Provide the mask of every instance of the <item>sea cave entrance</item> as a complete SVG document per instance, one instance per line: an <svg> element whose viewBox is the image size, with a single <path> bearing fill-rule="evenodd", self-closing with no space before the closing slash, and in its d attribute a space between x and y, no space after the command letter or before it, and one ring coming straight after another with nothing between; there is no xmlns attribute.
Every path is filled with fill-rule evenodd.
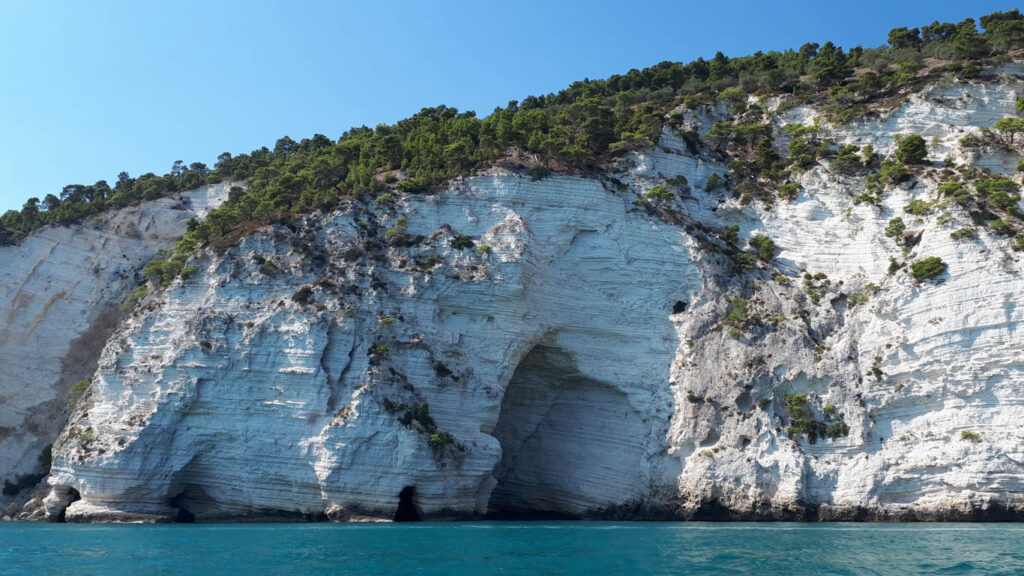
<svg viewBox="0 0 1024 576"><path fill-rule="evenodd" d="M396 522L417 522L422 520L421 515L415 502L416 498L416 490L415 486L405 486L401 491L399 495L399 502L393 520Z"/></svg>
<svg viewBox="0 0 1024 576"><path fill-rule="evenodd" d="M533 348L521 361L506 389L494 434L502 445L503 457L493 473L497 483L489 499L488 516L496 518L570 518L599 516L636 495L646 481L641 471L643 457L644 427L641 416L629 404L627 395L609 384L588 377L581 373L573 356L562 349L542 344Z"/></svg>

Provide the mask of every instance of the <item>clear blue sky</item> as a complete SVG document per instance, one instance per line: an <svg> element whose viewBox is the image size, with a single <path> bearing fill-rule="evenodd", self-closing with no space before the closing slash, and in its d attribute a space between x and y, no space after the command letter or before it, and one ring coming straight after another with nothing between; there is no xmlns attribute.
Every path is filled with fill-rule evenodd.
<svg viewBox="0 0 1024 576"><path fill-rule="evenodd" d="M731 56L831 40L844 46L878 46L892 27L924 25L934 20L954 21L1016 7L1014 1L962 0L898 1L709 1L453 2L365 0L361 2L183 1L86 1L6 0L0 10L0 210L19 208L26 198L58 192L65 184L115 180L119 171L166 173L174 160L213 162L220 152L244 153L288 135L298 140L320 132L334 139L352 126L394 122L428 106L445 104L484 115L509 100L558 90L581 78L602 78L666 60L687 61L721 51Z"/></svg>

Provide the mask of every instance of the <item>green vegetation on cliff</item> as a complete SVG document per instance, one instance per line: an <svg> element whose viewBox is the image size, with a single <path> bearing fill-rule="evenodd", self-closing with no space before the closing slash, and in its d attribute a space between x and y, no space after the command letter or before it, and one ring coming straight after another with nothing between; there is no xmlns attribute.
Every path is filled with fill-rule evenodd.
<svg viewBox="0 0 1024 576"><path fill-rule="evenodd" d="M710 60L699 59L685 64L668 62L602 80L577 82L559 93L512 101L483 118L445 106L431 107L395 124L350 129L336 141L320 134L297 142L287 137L245 155L221 154L212 170L202 163L175 162L168 175L146 174L134 179L122 171L113 187L103 180L90 186L68 185L57 195L29 199L22 210L0 215L0 242L17 241L43 225L69 223L102 211L228 179L246 181L246 187L233 189L227 202L202 222L192 222L184 240L166 261L176 263L158 271L162 282L171 271L184 269L184 258L196 248L219 240L226 243L256 225L288 219L293 213L334 208L342 197L375 193L388 189L410 192L434 192L454 177L472 174L502 159L539 177L552 171L589 172L608 167L621 152L654 145L665 122L678 127L681 117L668 114L679 106L724 100L730 102L738 121L717 126L708 139L720 149L733 145L748 149L753 160L730 163L739 181L759 176L782 185L786 166L804 164L823 152L813 133L796 135L790 145L793 157L786 162L772 151L770 128L761 121L762 111L747 104L747 94L787 94L798 101L817 102L834 121L845 121L869 112L868 105L946 73L968 76L979 70L979 65L1024 45L1024 17L1016 9L980 17L981 32L973 19L890 31L888 46L866 49L858 46L846 51L830 42L805 44L798 49L731 58L719 53ZM924 141L911 140L903 161L920 161ZM852 151L840 163L855 172L862 166ZM786 184L785 195L790 198L797 189ZM751 187L747 197L761 192Z"/></svg>

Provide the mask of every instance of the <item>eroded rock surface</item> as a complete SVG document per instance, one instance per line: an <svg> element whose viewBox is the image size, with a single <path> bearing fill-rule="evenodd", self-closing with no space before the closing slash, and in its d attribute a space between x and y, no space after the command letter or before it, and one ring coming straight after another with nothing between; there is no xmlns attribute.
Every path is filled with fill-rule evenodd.
<svg viewBox="0 0 1024 576"><path fill-rule="evenodd" d="M902 211L911 199L936 200L942 157L1012 176L1019 150L961 146L961 138L1012 114L1023 84L1013 79L946 85L916 96L886 118L825 129L840 144L869 144L889 154L895 133L926 135L933 165L917 170L913 182L887 189L879 205L858 201L864 178L835 174L824 160L798 176L802 189L793 201L743 202L729 190L705 190L709 176L729 172L718 157L666 131L657 149L633 156L630 168L603 180L556 175L539 181L500 170L460 181L439 195L353 200L334 212L260 230L221 254L207 252L192 262L199 272L144 301L106 343L90 391L57 443L47 513L70 521L293 518L302 519L414 516L433 518L537 515L628 518L756 518L942 519L1011 517L1024 507L1024 374L1021 356L1022 254L979 226L976 239L952 240L950 232L971 224L971 214L954 203L915 217ZM717 233L736 223L741 248L755 233L770 236L780 248L773 261L745 270ZM949 270L937 280L916 283L904 269L890 274L890 256L900 264L940 256ZM690 182L665 204L633 203L653 187L681 174ZM902 216L916 243L905 251L884 233L890 217ZM797 107L775 123L811 122L815 110ZM722 111L689 119L699 132ZM798 416L808 430L791 429Z"/></svg>
<svg viewBox="0 0 1024 576"><path fill-rule="evenodd" d="M70 385L93 374L99 354L116 325L125 296L139 283L138 271L159 249L168 248L184 234L187 219L201 217L225 200L230 183L223 183L95 216L73 226L51 226L37 231L17 245L0 247L0 434L0 479L15 484L27 477L46 475L41 459L48 464L47 447L53 443L67 419L66 408Z"/></svg>

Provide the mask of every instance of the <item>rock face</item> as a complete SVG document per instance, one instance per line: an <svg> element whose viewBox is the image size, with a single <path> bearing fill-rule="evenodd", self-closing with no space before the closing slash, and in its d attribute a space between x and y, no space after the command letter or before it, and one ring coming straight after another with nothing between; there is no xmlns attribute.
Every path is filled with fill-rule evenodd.
<svg viewBox="0 0 1024 576"><path fill-rule="evenodd" d="M602 180L557 175L538 181L499 170L460 181L439 195L352 201L338 211L260 230L221 254L206 252L192 261L198 272L149 297L116 331L104 347L92 385L57 442L46 514L71 521L123 521L484 517L939 519L1013 517L1024 507L1024 364L1021 359L1023 264L1006 239L979 229L976 239L952 240L949 232L971 224L971 215L954 203L917 216L902 213L911 199L936 200L941 161L915 170L913 183L887 189L879 205L857 202L864 179L833 173L824 160L798 176L803 189L793 201L742 202L727 190L705 190L709 176L728 172L722 161L666 131L657 149L633 156L629 169ZM886 118L826 129L838 144L871 144L883 155L891 152L894 134L922 133L929 141L930 158L982 165L1011 176L1018 150L962 147L960 138L1011 114L1024 84L1006 79L940 87L916 96ZM739 247L756 234L772 237L780 249L773 260L746 270L716 232L738 224ZM921 284L891 264L941 256L949 272ZM682 174L688 181L673 200L635 204L648 190ZM901 214L916 243L906 252L884 233L890 218ZM776 123L810 122L815 110L796 107ZM705 132L719 110L691 117L694 129Z"/></svg>
<svg viewBox="0 0 1024 576"><path fill-rule="evenodd" d="M91 376L103 345L116 326L126 294L139 283L138 271L160 248L168 248L184 234L187 219L203 216L226 197L230 183L215 185L103 214L76 225L47 227L31 235L15 246L0 247L0 440L0 479L16 485L21 478L46 475L41 461L67 420L68 390L74 382Z"/></svg>

